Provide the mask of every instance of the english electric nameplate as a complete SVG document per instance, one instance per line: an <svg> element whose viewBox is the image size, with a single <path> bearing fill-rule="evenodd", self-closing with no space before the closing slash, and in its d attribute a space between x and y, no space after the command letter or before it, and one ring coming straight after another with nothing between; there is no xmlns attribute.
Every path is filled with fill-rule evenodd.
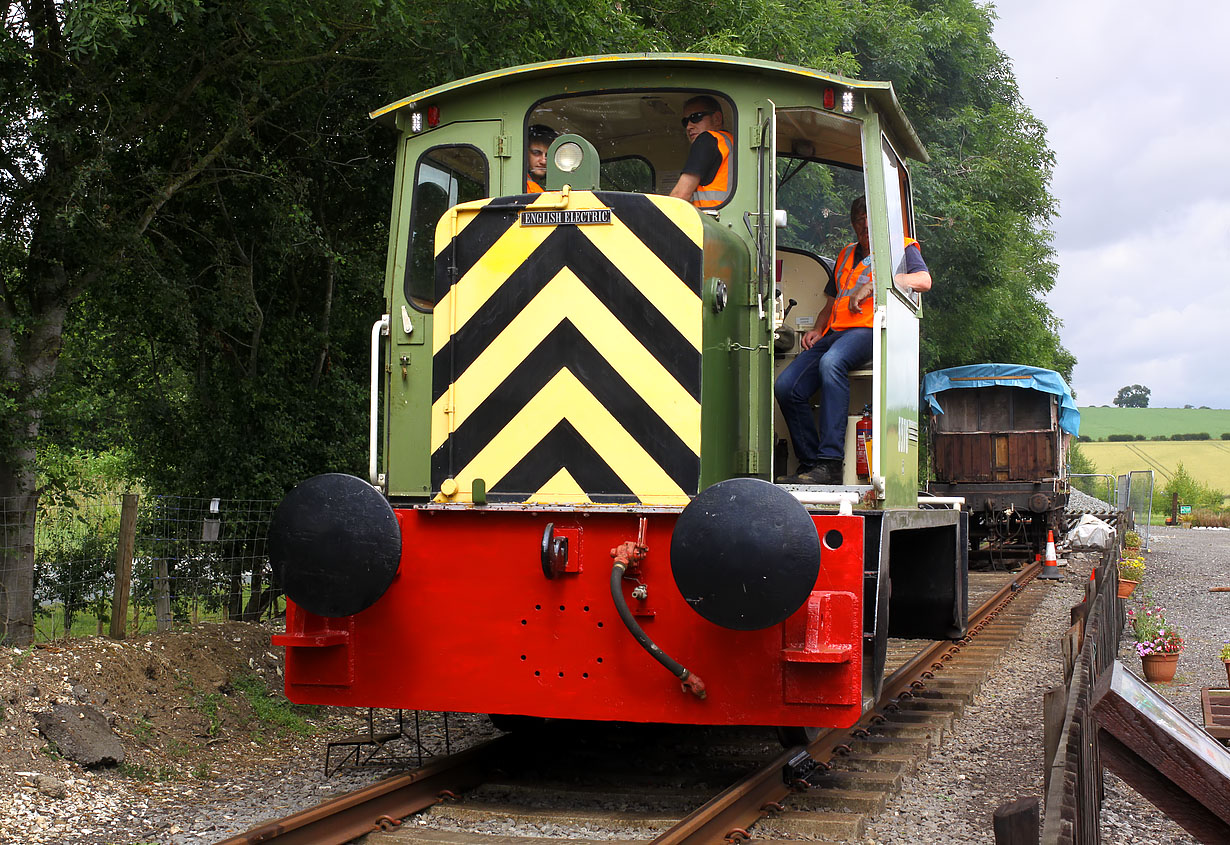
<svg viewBox="0 0 1230 845"><path fill-rule="evenodd" d="M566 210L527 210L520 213L520 226L592 225L601 224L608 224L612 223L611 208L602 209Z"/></svg>

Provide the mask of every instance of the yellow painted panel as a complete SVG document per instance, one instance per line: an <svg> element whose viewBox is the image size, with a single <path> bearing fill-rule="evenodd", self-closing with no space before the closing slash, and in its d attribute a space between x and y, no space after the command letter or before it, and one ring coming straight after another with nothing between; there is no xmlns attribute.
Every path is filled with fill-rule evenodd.
<svg viewBox="0 0 1230 845"><path fill-rule="evenodd" d="M564 268L522 311L462 374L450 395L442 395L432 407L432 452L438 449L452 433L564 319L568 318L638 395L642 397L695 454L700 454L700 405L643 345L569 269ZM450 401L456 402L451 422L445 412Z"/></svg>
<svg viewBox="0 0 1230 845"><path fill-rule="evenodd" d="M533 495L526 501L530 503L555 504L593 504L585 492L566 469L561 469Z"/></svg>
<svg viewBox="0 0 1230 845"><path fill-rule="evenodd" d="M639 500L647 504L676 504L689 499L685 493L571 373L562 370L455 477L462 488L469 488L472 478L484 478L491 490L544 437L562 420L566 419L621 479Z"/></svg>
<svg viewBox="0 0 1230 845"><path fill-rule="evenodd" d="M624 225L582 227L584 232L599 249L659 311L663 313L688 341L699 351L701 344L700 296L687 286L686 280L679 280L656 255Z"/></svg>

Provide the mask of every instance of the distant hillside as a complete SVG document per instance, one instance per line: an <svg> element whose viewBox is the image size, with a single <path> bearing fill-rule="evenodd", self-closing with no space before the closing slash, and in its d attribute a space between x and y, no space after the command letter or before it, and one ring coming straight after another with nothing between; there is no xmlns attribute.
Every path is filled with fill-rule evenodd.
<svg viewBox="0 0 1230 845"><path fill-rule="evenodd" d="M1140 434L1147 439L1157 435L1167 435L1207 432L1214 441L1220 439L1222 433L1230 432L1230 410L1216 409L1136 408L1101 407L1080 407L1080 434L1098 440L1113 434Z"/></svg>

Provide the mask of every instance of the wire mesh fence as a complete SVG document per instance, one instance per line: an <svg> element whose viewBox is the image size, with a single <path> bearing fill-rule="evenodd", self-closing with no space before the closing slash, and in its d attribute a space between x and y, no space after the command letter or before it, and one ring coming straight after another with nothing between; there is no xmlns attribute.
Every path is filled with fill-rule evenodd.
<svg viewBox="0 0 1230 845"><path fill-rule="evenodd" d="M0 498L0 563L7 568L28 566L32 555L35 640L121 632L128 635L187 626L202 621L257 621L283 613L284 602L273 584L264 541L276 501L196 498L168 496L129 496L129 506L135 510L125 526L123 501L120 497L84 500L44 497L35 510L33 532L29 531L29 513L20 500Z"/></svg>
<svg viewBox="0 0 1230 845"><path fill-rule="evenodd" d="M1153 470L1136 470L1127 474L1125 495L1126 505L1132 512L1135 528L1142 537L1142 547L1147 551L1151 550L1150 544L1154 486L1155 482Z"/></svg>

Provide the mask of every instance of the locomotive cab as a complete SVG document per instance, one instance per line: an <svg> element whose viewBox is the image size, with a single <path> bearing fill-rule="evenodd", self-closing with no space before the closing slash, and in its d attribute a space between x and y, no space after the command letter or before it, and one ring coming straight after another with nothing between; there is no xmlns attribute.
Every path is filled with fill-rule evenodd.
<svg viewBox="0 0 1230 845"><path fill-rule="evenodd" d="M650 55L572 59L493 72L430 89L372 113L400 130L385 286L387 313L373 327L370 477L322 476L304 483L279 508L271 534L271 557L292 602L287 624L287 695L295 701L583 719L840 727L855 722L883 679L887 637L961 636L965 623L964 514L917 508L919 297L889 284L913 226L906 158L927 157L887 83L864 82L774 63L706 56ZM867 198L876 284L875 354L857 380L854 403L871 405L874 430L868 478L831 489L789 490L771 482L788 469L772 395L773 376L795 354L841 247L851 239L846 209L861 194ZM702 208L668 195L689 153L685 104L702 94L719 104L727 151L724 197ZM530 126L554 132L542 192L526 182Z"/></svg>

